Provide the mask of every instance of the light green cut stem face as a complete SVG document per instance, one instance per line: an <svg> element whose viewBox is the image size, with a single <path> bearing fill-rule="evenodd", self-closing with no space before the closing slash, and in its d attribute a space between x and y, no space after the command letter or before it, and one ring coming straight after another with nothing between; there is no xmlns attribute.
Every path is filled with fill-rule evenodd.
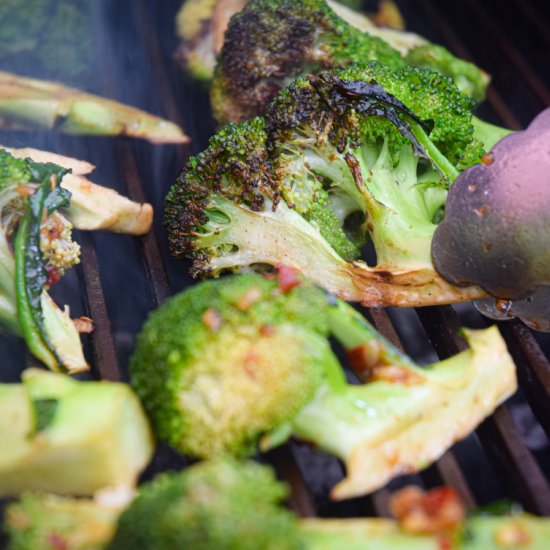
<svg viewBox="0 0 550 550"><path fill-rule="evenodd" d="M79 382L64 375L31 368L23 373L23 384L0 384L0 435L4 446L0 458L0 496L14 495L27 490L42 490L61 494L90 495L103 488L118 486L134 486L139 473L150 459L153 449L152 435L140 404L128 385L103 382Z"/></svg>

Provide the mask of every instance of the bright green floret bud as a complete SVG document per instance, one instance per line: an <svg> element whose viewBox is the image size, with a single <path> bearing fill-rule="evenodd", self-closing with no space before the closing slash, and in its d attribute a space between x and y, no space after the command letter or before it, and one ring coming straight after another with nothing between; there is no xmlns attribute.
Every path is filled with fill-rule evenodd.
<svg viewBox="0 0 550 550"><path fill-rule="evenodd" d="M286 495L286 490L269 469L254 463L239 463L228 459L194 465L180 474L162 475L143 488L129 508L122 514L116 533L107 550L124 550L133 548L143 550L164 550L169 548L203 550L221 549L228 550L298 550L302 548L293 516L279 505Z"/></svg>

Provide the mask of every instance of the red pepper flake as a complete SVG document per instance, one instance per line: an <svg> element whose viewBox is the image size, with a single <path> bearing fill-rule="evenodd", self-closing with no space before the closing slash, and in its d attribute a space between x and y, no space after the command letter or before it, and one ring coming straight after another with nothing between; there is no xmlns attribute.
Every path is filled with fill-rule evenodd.
<svg viewBox="0 0 550 550"><path fill-rule="evenodd" d="M209 308L204 312L202 316L202 320L209 331L217 332L221 328L222 322L222 318L219 312L213 308Z"/></svg>
<svg viewBox="0 0 550 550"><path fill-rule="evenodd" d="M453 546L452 537L448 534L443 534L438 537L437 541L438 545L438 550L452 550Z"/></svg>
<svg viewBox="0 0 550 550"><path fill-rule="evenodd" d="M489 152L482 156L481 161L482 164L488 166L494 163L495 159L494 160L494 155L492 151Z"/></svg>
<svg viewBox="0 0 550 550"><path fill-rule="evenodd" d="M47 536L46 542L48 546L54 550L69 550L69 545L67 540L57 533L54 532Z"/></svg>
<svg viewBox="0 0 550 550"><path fill-rule="evenodd" d="M271 325L263 325L260 330L260 334L263 336L269 337L274 335L275 334L277 330L275 326Z"/></svg>
<svg viewBox="0 0 550 550"><path fill-rule="evenodd" d="M405 367L397 365L380 365L373 368L371 378L372 381L383 381L394 384L401 384L407 386L412 386L423 382L423 378L413 371Z"/></svg>
<svg viewBox="0 0 550 550"><path fill-rule="evenodd" d="M35 191L33 187L27 184L20 184L15 188L15 192L22 196L29 196L33 195Z"/></svg>
<svg viewBox="0 0 550 550"><path fill-rule="evenodd" d="M288 266L284 265L278 265L278 277L279 287L284 293L288 293L294 288L300 285L301 282L298 276L298 270Z"/></svg>
<svg viewBox="0 0 550 550"><path fill-rule="evenodd" d="M521 525L511 520L510 522L499 527L496 531L494 536L495 540L499 547L506 548L514 548L531 546L531 536L527 530Z"/></svg>
<svg viewBox="0 0 550 550"><path fill-rule="evenodd" d="M257 302L261 300L263 294L261 288L257 286L254 286L249 289L242 295L238 299L235 304L238 309L242 311L247 311L253 305Z"/></svg>
<svg viewBox="0 0 550 550"><path fill-rule="evenodd" d="M47 264L45 268L47 275L46 285L49 287L53 286L54 284L58 282L61 278L60 274L54 266Z"/></svg>
<svg viewBox="0 0 550 550"><path fill-rule="evenodd" d="M256 378L255 368L258 364L260 358L254 349L252 348L247 354L244 360L243 364L245 372L249 378L254 379Z"/></svg>
<svg viewBox="0 0 550 550"><path fill-rule="evenodd" d="M416 486L409 486L394 494L390 502L390 508L403 530L407 532L421 534L448 534L456 530L463 522L465 518L465 507L456 491L450 487L439 487L426 492ZM447 546L441 546L442 550Z"/></svg>
<svg viewBox="0 0 550 550"><path fill-rule="evenodd" d="M88 334L93 332L93 320L88 317L83 316L78 318L73 319L73 322L76 328L79 333L84 334L82 333Z"/></svg>
<svg viewBox="0 0 550 550"><path fill-rule="evenodd" d="M380 346L375 341L367 342L346 352L351 367L355 372L359 376L363 379L367 380L371 378L373 368L380 362Z"/></svg>

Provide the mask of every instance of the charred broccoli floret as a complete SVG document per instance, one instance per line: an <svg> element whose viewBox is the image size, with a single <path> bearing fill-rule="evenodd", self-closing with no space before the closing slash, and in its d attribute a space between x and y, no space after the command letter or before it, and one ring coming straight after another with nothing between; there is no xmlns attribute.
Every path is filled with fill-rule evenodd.
<svg viewBox="0 0 550 550"><path fill-rule="evenodd" d="M139 337L131 363L131 380L155 425L158 436L189 455L210 458L229 453L243 457L279 444L292 435L313 443L340 458L347 465L347 477L332 490L332 497L339 499L369 493L400 473L418 471L442 454L454 441L470 432L493 408L516 389L514 365L496 328L466 333L471 349L445 361L421 369L379 335L352 307L327 295L323 291L290 276L287 268L281 270L277 279L248 274L200 283L169 301L151 315ZM349 385L327 339L333 335L348 353L353 367L371 381L364 385Z"/></svg>
<svg viewBox="0 0 550 550"><path fill-rule="evenodd" d="M165 219L173 255L193 258L192 274L217 275L220 271L259 265L287 265L301 270L310 279L341 297L371 305L423 305L470 300L483 294L477 287L459 288L444 281L433 269L430 250L431 238L443 211L448 188L461 170L480 161L484 151L482 144L474 138L471 111L475 103L458 90L450 79L427 69L404 67L395 69L373 62L367 66L299 78L272 103L265 117L223 128L212 139L208 148L190 162L166 198ZM370 237L376 250L377 262L375 267L358 260L362 244Z"/></svg>
<svg viewBox="0 0 550 550"><path fill-rule="evenodd" d="M329 68L341 68L356 64L365 64L370 61L378 61L393 67L412 65L428 66L453 78L460 89L478 99L483 97L488 81L486 74L470 63L457 59L443 47L428 44L412 50L405 58L382 38L361 31L340 18L324 0L254 0L232 18L225 34L225 39L213 80L211 95L213 112L220 123L231 121L237 122L253 116L263 114L270 100L293 79L300 75Z"/></svg>
<svg viewBox="0 0 550 550"><path fill-rule="evenodd" d="M142 233L150 228L152 210L150 206L133 203L114 192L93 184L78 174L69 174L69 169L50 162L36 162L28 158L18 158L20 151L9 151L0 147L0 327L24 337L31 352L51 369L78 372L88 368L82 349L79 333L68 312L59 308L48 294L49 288L59 280L65 271L79 262L80 247L72 239L73 225L81 229L107 228L130 233ZM76 173L81 169L89 171L94 167L66 158L25 149L24 154L36 155L44 160L74 163Z"/></svg>
<svg viewBox="0 0 550 550"><path fill-rule="evenodd" d="M349 25L335 14L323 0L260 0L250 2L243 11L233 17L225 34L225 40L216 70L211 92L213 113L220 122L243 120L263 113L270 100L296 77L306 72L314 72L331 67L340 67L355 63L364 63L375 60L396 68L405 64L400 54L381 39L368 35Z"/></svg>

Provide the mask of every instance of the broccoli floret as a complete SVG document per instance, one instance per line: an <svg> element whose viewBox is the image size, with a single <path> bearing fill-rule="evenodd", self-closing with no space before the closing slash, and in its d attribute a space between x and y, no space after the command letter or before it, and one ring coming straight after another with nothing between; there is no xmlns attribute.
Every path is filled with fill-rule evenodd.
<svg viewBox="0 0 550 550"><path fill-rule="evenodd" d="M427 69L404 67L394 69L374 62L366 66L299 78L272 103L265 117L223 127L203 153L191 159L166 198L165 217L172 254L193 259L192 273L216 275L223 270L234 270L251 266L284 264L299 269L309 278L341 297L371 305L423 305L470 300L483 294L477 287L461 288L446 283L434 271L431 261L431 238L441 216L449 186L461 170L480 161L484 151L482 144L473 137L472 116L473 101L460 92L450 79ZM359 260L361 246L369 237L375 245L377 266L368 266Z"/></svg>
<svg viewBox="0 0 550 550"><path fill-rule="evenodd" d="M460 90L479 103L485 99L485 91L489 83L490 79L489 75L471 63L455 57L447 50L441 46L434 44L425 44L414 48L408 52L405 58L409 65L421 67L428 67L452 78Z"/></svg>
<svg viewBox="0 0 550 550"><path fill-rule="evenodd" d="M258 114L262 114L270 100L295 77L306 72L314 72L329 67L338 67L375 60L397 67L405 64L400 54L382 40L364 33L349 25L335 14L323 0L256 0L249 3L244 10L233 17L225 34L225 39L212 86L212 106L214 115L220 122L244 120Z"/></svg>
<svg viewBox="0 0 550 550"><path fill-rule="evenodd" d="M293 79L299 75L329 68L340 68L372 61L378 61L394 68L412 64L382 38L361 31L340 18L323 0L254 0L230 20L212 84L211 98L213 113L220 123L243 120L253 116L263 114L270 100ZM457 59L442 47L429 44L418 51L413 64L428 66L454 78L459 88L466 93L473 91L476 97L482 96L488 82L485 74L473 65Z"/></svg>
<svg viewBox="0 0 550 550"><path fill-rule="evenodd" d="M225 459L195 465L178 474L159 476L151 483L143 487L138 496L120 518L117 530L107 550L138 548L145 550L161 550L169 548L192 548L198 550L224 549L229 550L286 550L302 548L295 520L290 512L279 506L287 493L286 487L277 481L272 471L266 467L253 463L239 463L230 459Z"/></svg>
<svg viewBox="0 0 550 550"><path fill-rule="evenodd" d="M514 391L516 386L514 365L496 328L466 333L471 349L443 362L422 369L384 340L353 308L296 278L289 284L287 269L282 269L277 279L248 274L204 282L185 291L156 310L145 324L131 360L131 380L152 419L159 437L190 455L209 458L229 453L242 457L281 443L292 434L336 455L347 464L347 478L333 489L332 496L338 499L365 494L385 484L392 476L421 469L442 454L453 442L470 432L494 407ZM333 335L349 354L351 364L371 381L365 385L348 385L343 371L326 338Z"/></svg>
<svg viewBox="0 0 550 550"><path fill-rule="evenodd" d="M78 372L88 368L83 352L78 331L67 311L60 309L48 295L49 288L59 280L68 269L79 262L80 247L72 239L72 225L80 229L106 229L133 234L145 233L151 225L152 209L149 205L141 205L128 200L114 192L91 183L79 174L93 170L93 166L64 157L30 149L8 151L0 147L0 324L4 329L24 337L31 352L51 369ZM34 162L31 156L47 162ZM76 174L67 173L74 168Z"/></svg>
<svg viewBox="0 0 550 550"><path fill-rule="evenodd" d="M57 496L46 493L25 493L19 501L8 506L5 513L6 527L10 540L9 550L48 550L59 549L82 550L102 550L112 537L116 528L116 523L121 512L121 508L103 505L91 499L78 499Z"/></svg>
<svg viewBox="0 0 550 550"><path fill-rule="evenodd" d="M65 375L38 369L24 370L22 384L0 384L0 437L3 443L3 449L0 455L0 497L19 494L24 491L49 491L59 494L90 495L101 489L118 486L133 487L139 474L151 458L154 448L150 429L138 399L127 384L103 382L78 382Z"/></svg>

